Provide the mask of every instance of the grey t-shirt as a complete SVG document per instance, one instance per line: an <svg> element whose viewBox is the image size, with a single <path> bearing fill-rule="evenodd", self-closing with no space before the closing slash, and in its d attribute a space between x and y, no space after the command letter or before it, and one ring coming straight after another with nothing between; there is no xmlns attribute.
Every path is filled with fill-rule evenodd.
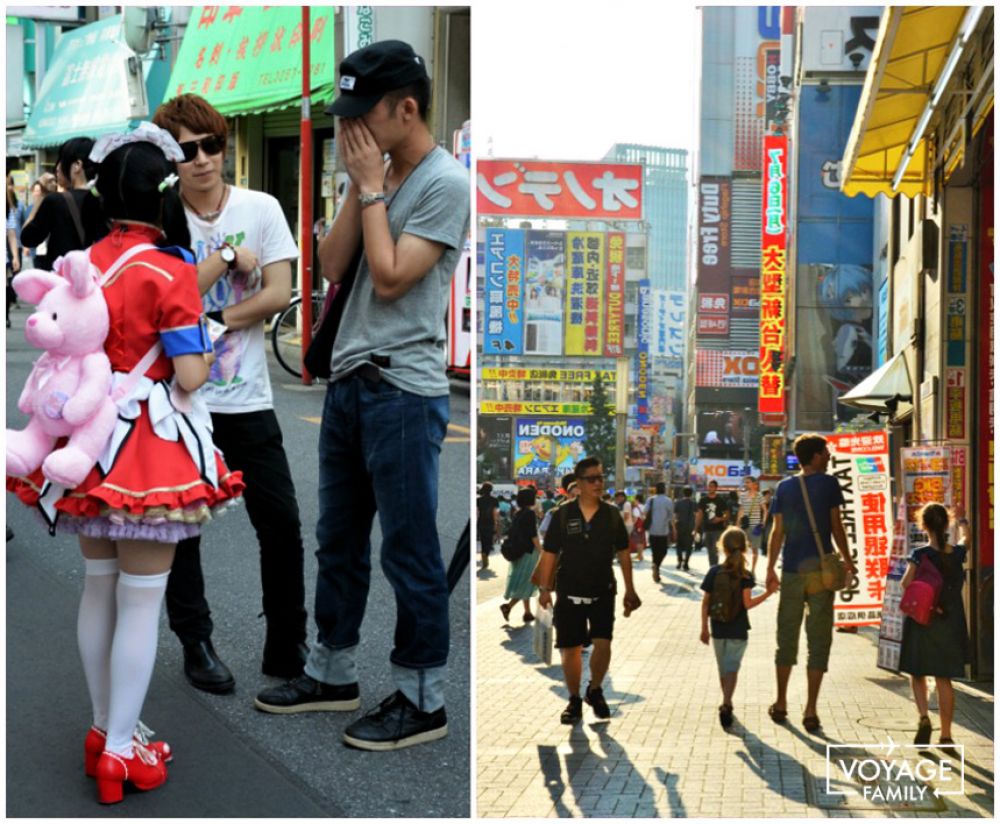
<svg viewBox="0 0 1000 824"><path fill-rule="evenodd" d="M405 233L444 244L446 249L434 266L403 296L395 300L382 300L375 295L367 260L363 254L352 290L348 297L331 356L331 381L337 380L375 355L390 357L391 364L382 374L388 382L405 391L428 397L447 395L449 391L444 352L445 331L444 322L449 296L450 284L468 232L470 206L469 177L465 168L438 146L423 159L388 200L388 222L394 243Z"/></svg>

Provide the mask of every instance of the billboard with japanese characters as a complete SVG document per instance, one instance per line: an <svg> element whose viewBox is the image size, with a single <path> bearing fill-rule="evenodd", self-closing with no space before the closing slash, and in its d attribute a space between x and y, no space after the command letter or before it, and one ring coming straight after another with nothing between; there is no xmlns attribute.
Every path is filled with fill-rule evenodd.
<svg viewBox="0 0 1000 824"><path fill-rule="evenodd" d="M842 516L849 552L857 571L857 578L850 588L836 592L834 610L836 626L879 626L893 539L893 521L888 434L883 431L860 433L825 435L831 457L827 472L838 479L845 501Z"/></svg>
<svg viewBox="0 0 1000 824"><path fill-rule="evenodd" d="M787 209L788 199L787 190L788 144L786 136L770 135L765 137L763 146L765 161L762 179L762 225L760 287L760 331L758 411L761 422L768 425L783 425L785 421L786 401L784 362L787 301L787 236L788 228Z"/></svg>
<svg viewBox="0 0 1000 824"><path fill-rule="evenodd" d="M639 282L637 317L637 348L635 358L635 376L636 420L642 425L649 421L649 409L651 374L650 355L652 316L652 299L650 282L647 278Z"/></svg>
<svg viewBox="0 0 1000 824"><path fill-rule="evenodd" d="M524 231L519 229L487 228L485 232L485 317L483 340L483 349L485 354L513 355L522 353L523 323L523 295Z"/></svg>
<svg viewBox="0 0 1000 824"><path fill-rule="evenodd" d="M563 308L566 279L566 234L559 231L528 231L526 239L525 301L524 306L524 354L551 355L561 356L563 343Z"/></svg>
<svg viewBox="0 0 1000 824"><path fill-rule="evenodd" d="M919 513L922 507L929 503L939 503L948 507L952 506L952 449L944 446L905 447L901 450L904 478L904 495L906 506L907 554L917 547L928 542L927 536L919 524Z"/></svg>
<svg viewBox="0 0 1000 824"><path fill-rule="evenodd" d="M604 353L605 357L621 357L624 353L624 319L625 314L624 299L625 277L625 234L618 232L608 233L607 276L605 295L606 314L605 319L605 334Z"/></svg>
<svg viewBox="0 0 1000 824"><path fill-rule="evenodd" d="M801 430L830 431L837 423L857 416L858 411L836 400L872 372L876 347L874 339L875 287L872 264L874 201L867 197L848 197L839 190L839 163L853 123L862 87L835 85L824 91L809 87L800 99L798 167L796 306L796 383L796 427Z"/></svg>
<svg viewBox="0 0 1000 824"><path fill-rule="evenodd" d="M681 292L653 289L652 294L651 353L660 364L671 370L679 370L683 368L684 337L686 332L685 323L685 294Z"/></svg>
<svg viewBox="0 0 1000 824"><path fill-rule="evenodd" d="M717 293L728 293L730 285L731 247L731 180L727 177L706 177L700 179L698 189L698 205L699 209L697 247L697 287L700 292Z"/></svg>
<svg viewBox="0 0 1000 824"><path fill-rule="evenodd" d="M482 158L477 161L477 210L478 214L514 217L544 217L640 221L643 217L643 168L642 164L568 162Z"/></svg>
<svg viewBox="0 0 1000 824"><path fill-rule="evenodd" d="M603 353L603 299L605 276L605 234L600 232L568 232L566 236L567 260L567 283L565 305L565 337L564 354L569 355L592 355L600 357Z"/></svg>
<svg viewBox="0 0 1000 824"><path fill-rule="evenodd" d="M526 480L548 478L558 480L563 474L573 471L577 462L585 457L584 444L586 433L585 419L576 418L555 418L519 417L515 419L514 436L514 471L516 480Z"/></svg>

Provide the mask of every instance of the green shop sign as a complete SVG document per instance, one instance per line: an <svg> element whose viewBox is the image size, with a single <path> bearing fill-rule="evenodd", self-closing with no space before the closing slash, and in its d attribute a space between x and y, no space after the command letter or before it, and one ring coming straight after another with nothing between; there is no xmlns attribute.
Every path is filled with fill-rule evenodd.
<svg viewBox="0 0 1000 824"><path fill-rule="evenodd" d="M311 6L309 32L303 32L302 6L206 6L193 9L168 87L165 100L190 92L202 96L224 115L231 116L278 109L299 102L302 96L302 46L304 37L309 37L311 96L315 102L333 99L335 92L334 7Z"/></svg>
<svg viewBox="0 0 1000 824"><path fill-rule="evenodd" d="M121 15L115 15L63 34L58 41L44 78L37 102L28 120L23 139L24 146L39 147L58 145L71 138L81 136L95 137L107 133L125 131L133 120L146 116L145 102L129 92L127 77L130 57L137 68L140 64L123 40ZM137 82L140 86L144 81L140 75Z"/></svg>

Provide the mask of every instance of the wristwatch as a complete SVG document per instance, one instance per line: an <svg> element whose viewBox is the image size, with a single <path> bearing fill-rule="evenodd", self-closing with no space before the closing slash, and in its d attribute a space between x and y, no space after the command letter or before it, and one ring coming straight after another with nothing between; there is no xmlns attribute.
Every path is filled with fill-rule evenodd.
<svg viewBox="0 0 1000 824"><path fill-rule="evenodd" d="M357 196L362 209L378 202L385 202L385 196L384 192L376 192L372 193L361 193Z"/></svg>
<svg viewBox="0 0 1000 824"><path fill-rule="evenodd" d="M227 265L228 270L232 271L236 268L237 260L237 254L235 248L230 243L226 242L219 248L220 256Z"/></svg>

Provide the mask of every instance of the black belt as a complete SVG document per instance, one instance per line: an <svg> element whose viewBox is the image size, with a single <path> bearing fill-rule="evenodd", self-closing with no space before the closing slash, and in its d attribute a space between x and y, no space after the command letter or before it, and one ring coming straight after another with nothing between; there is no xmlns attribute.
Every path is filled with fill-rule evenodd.
<svg viewBox="0 0 1000 824"><path fill-rule="evenodd" d="M349 372L345 377L358 376L372 383L379 383L382 379L382 369L389 369L391 364L389 356L369 355L366 362L361 364Z"/></svg>

